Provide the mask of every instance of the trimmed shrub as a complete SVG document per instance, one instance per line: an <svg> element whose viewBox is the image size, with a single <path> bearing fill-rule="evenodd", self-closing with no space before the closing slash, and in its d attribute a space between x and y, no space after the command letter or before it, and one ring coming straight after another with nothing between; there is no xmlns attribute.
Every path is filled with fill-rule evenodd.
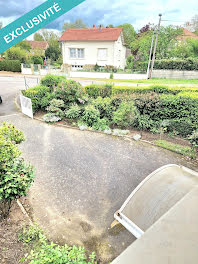
<svg viewBox="0 0 198 264"><path fill-rule="evenodd" d="M155 63L154 69L159 69L176 70L188 70L186 71L198 70L198 59L190 58L186 58L188 59L168 59L156 60Z"/></svg>
<svg viewBox="0 0 198 264"><path fill-rule="evenodd" d="M59 86L57 85L64 81L66 81L66 77L62 76L52 75L46 75L45 77L41 79L41 85L46 86L51 88L51 92L52 91L54 87Z"/></svg>
<svg viewBox="0 0 198 264"><path fill-rule="evenodd" d="M178 93L178 96L187 98L198 99L198 92L182 92Z"/></svg>
<svg viewBox="0 0 198 264"><path fill-rule="evenodd" d="M112 89L113 85L109 84L101 85L92 84L92 85L85 86L85 90L87 94L91 97L96 98L100 96L103 98L108 97L110 97L112 94Z"/></svg>
<svg viewBox="0 0 198 264"><path fill-rule="evenodd" d="M50 89L49 87L39 85L32 88L30 88L26 90L22 90L22 94L27 97L31 99L32 101L32 105L33 111L34 113L40 109L41 107L41 102L44 97L49 93Z"/></svg>
<svg viewBox="0 0 198 264"><path fill-rule="evenodd" d="M17 72L21 72L21 64L20 60L4 60L0 61L0 71L6 71Z"/></svg>
<svg viewBox="0 0 198 264"><path fill-rule="evenodd" d="M84 89L81 84L75 81L71 80L67 80L58 84L58 85L55 89L55 95L57 99L60 99L64 101L65 103L66 104L75 103L80 103L85 104L85 103L88 99L84 96L86 96Z"/></svg>
<svg viewBox="0 0 198 264"><path fill-rule="evenodd" d="M153 91L153 88L152 88L148 86L142 86L144 87L136 86L132 87L128 86L114 86L112 91L113 95L122 94L127 94L136 93L143 94L148 93Z"/></svg>

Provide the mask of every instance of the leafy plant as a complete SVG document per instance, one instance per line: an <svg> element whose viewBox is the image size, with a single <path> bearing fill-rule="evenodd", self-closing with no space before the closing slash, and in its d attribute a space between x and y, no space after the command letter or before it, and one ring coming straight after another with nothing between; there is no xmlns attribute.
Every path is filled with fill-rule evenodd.
<svg viewBox="0 0 198 264"><path fill-rule="evenodd" d="M47 239L45 235L38 225L33 225L24 229L19 235L19 240L26 244L30 244L31 242L32 249L30 253L27 257L23 257L19 262L24 262L28 261L29 264L68 264L97 264L96 260L96 256L94 252L88 257L83 247L71 246L66 245L60 246L52 242L50 243Z"/></svg>
<svg viewBox="0 0 198 264"><path fill-rule="evenodd" d="M52 101L51 100L49 105L46 109L48 112L52 113L61 119L64 117L64 113L62 109L60 108L64 108L64 101L62 100L54 99Z"/></svg>
<svg viewBox="0 0 198 264"><path fill-rule="evenodd" d="M87 105L89 106L86 106L82 116L81 119L83 121L90 127L92 127L94 123L97 123L100 117L100 114L98 110L92 105Z"/></svg>
<svg viewBox="0 0 198 264"><path fill-rule="evenodd" d="M191 136L188 137L190 138L188 138L190 141L193 147L193 148L197 150L198 148L198 130L197 130L193 132Z"/></svg>
<svg viewBox="0 0 198 264"><path fill-rule="evenodd" d="M55 123L61 120L61 118L55 114L53 113L48 113L43 116L43 120L47 123Z"/></svg>
<svg viewBox="0 0 198 264"><path fill-rule="evenodd" d="M81 108L76 104L72 104L69 109L70 110L65 111L65 116L70 119L76 119L80 117L81 112Z"/></svg>
<svg viewBox="0 0 198 264"><path fill-rule="evenodd" d="M135 120L136 116L136 109L134 105L133 101L129 101L131 102L122 102L117 110L117 111L114 112L113 115L112 123L121 127L127 127L132 126Z"/></svg>
<svg viewBox="0 0 198 264"><path fill-rule="evenodd" d="M81 85L81 84L72 80L68 80L61 82L55 89L55 95L57 99L59 99L63 100L65 104L76 103L80 103L79 99L84 99L86 95L84 89Z"/></svg>
<svg viewBox="0 0 198 264"><path fill-rule="evenodd" d="M60 84L64 81L66 81L66 77L62 76L52 75L48 74L50 75L47 75L41 79L41 85L46 86L50 88L50 91L53 91L54 88L58 86L58 84Z"/></svg>
<svg viewBox="0 0 198 264"><path fill-rule="evenodd" d="M101 119L97 119L99 120L97 122L93 124L92 128L95 130L104 131L104 130L108 130L110 129L109 126L109 121L105 118Z"/></svg>
<svg viewBox="0 0 198 264"><path fill-rule="evenodd" d="M8 123L4 122L2 123L2 127L0 127L0 135L5 136L3 137L7 140L9 140L17 144L18 144L22 143L25 139L23 132L18 130L19 129L16 129L15 125L11 124L13 123Z"/></svg>

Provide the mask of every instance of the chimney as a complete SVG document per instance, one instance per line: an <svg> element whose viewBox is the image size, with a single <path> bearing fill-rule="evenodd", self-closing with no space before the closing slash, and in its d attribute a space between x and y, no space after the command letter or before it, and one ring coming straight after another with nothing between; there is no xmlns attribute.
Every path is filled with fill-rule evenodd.
<svg viewBox="0 0 198 264"><path fill-rule="evenodd" d="M95 29L95 24L93 24L93 29Z"/></svg>

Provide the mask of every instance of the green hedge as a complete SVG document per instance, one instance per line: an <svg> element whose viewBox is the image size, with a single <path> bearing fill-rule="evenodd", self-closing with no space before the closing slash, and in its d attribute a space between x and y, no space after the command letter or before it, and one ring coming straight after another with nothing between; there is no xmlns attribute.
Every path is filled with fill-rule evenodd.
<svg viewBox="0 0 198 264"><path fill-rule="evenodd" d="M91 97L96 98L100 96L104 98L104 97L108 97L112 95L112 89L113 85L109 84L101 85L92 84L92 85L85 86L85 90L87 94Z"/></svg>
<svg viewBox="0 0 198 264"><path fill-rule="evenodd" d="M46 86L51 88L52 91L52 88L58 86L58 84L59 84L64 81L66 81L66 77L62 76L52 75L48 74L50 75L47 75L43 78L41 80L41 85Z"/></svg>
<svg viewBox="0 0 198 264"><path fill-rule="evenodd" d="M30 88L26 90L22 90L22 94L27 97L31 99L32 100L32 104L33 112L34 112L38 111L41 107L42 99L50 92L50 88L45 86L38 85L33 88Z"/></svg>
<svg viewBox="0 0 198 264"><path fill-rule="evenodd" d="M147 94L140 97L135 100L135 105L141 117L144 117L145 120L152 120L151 126L156 126L160 127L160 126L165 119L167 124L166 126L167 131L177 131L177 133L185 137L192 134L192 133L198 126L198 100L193 98L177 96L173 95L157 95ZM138 127L140 124L137 124Z"/></svg>
<svg viewBox="0 0 198 264"><path fill-rule="evenodd" d="M21 62L18 60L4 60L0 61L0 71L6 71L17 72L21 72Z"/></svg>
<svg viewBox="0 0 198 264"><path fill-rule="evenodd" d="M193 70L198 71L198 59L189 58L187 59L168 59L156 60L155 63L154 69L175 70L184 70L191 71Z"/></svg>

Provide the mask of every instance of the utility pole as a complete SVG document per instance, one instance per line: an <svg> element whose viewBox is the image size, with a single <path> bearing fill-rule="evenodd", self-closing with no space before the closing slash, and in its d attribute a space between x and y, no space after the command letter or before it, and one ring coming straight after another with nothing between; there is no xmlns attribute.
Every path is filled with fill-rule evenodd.
<svg viewBox="0 0 198 264"><path fill-rule="evenodd" d="M151 79L152 75L153 67L154 69L155 57L156 51L158 40L158 38L160 30L161 20L162 14L159 14L159 21L156 35L155 44L153 54L151 66L150 72L148 78L149 79Z"/></svg>
<svg viewBox="0 0 198 264"><path fill-rule="evenodd" d="M153 34L152 39L150 51L149 58L148 66L147 71L147 79L149 79L149 75L151 60L152 56L153 46L155 34L155 27L153 30Z"/></svg>

